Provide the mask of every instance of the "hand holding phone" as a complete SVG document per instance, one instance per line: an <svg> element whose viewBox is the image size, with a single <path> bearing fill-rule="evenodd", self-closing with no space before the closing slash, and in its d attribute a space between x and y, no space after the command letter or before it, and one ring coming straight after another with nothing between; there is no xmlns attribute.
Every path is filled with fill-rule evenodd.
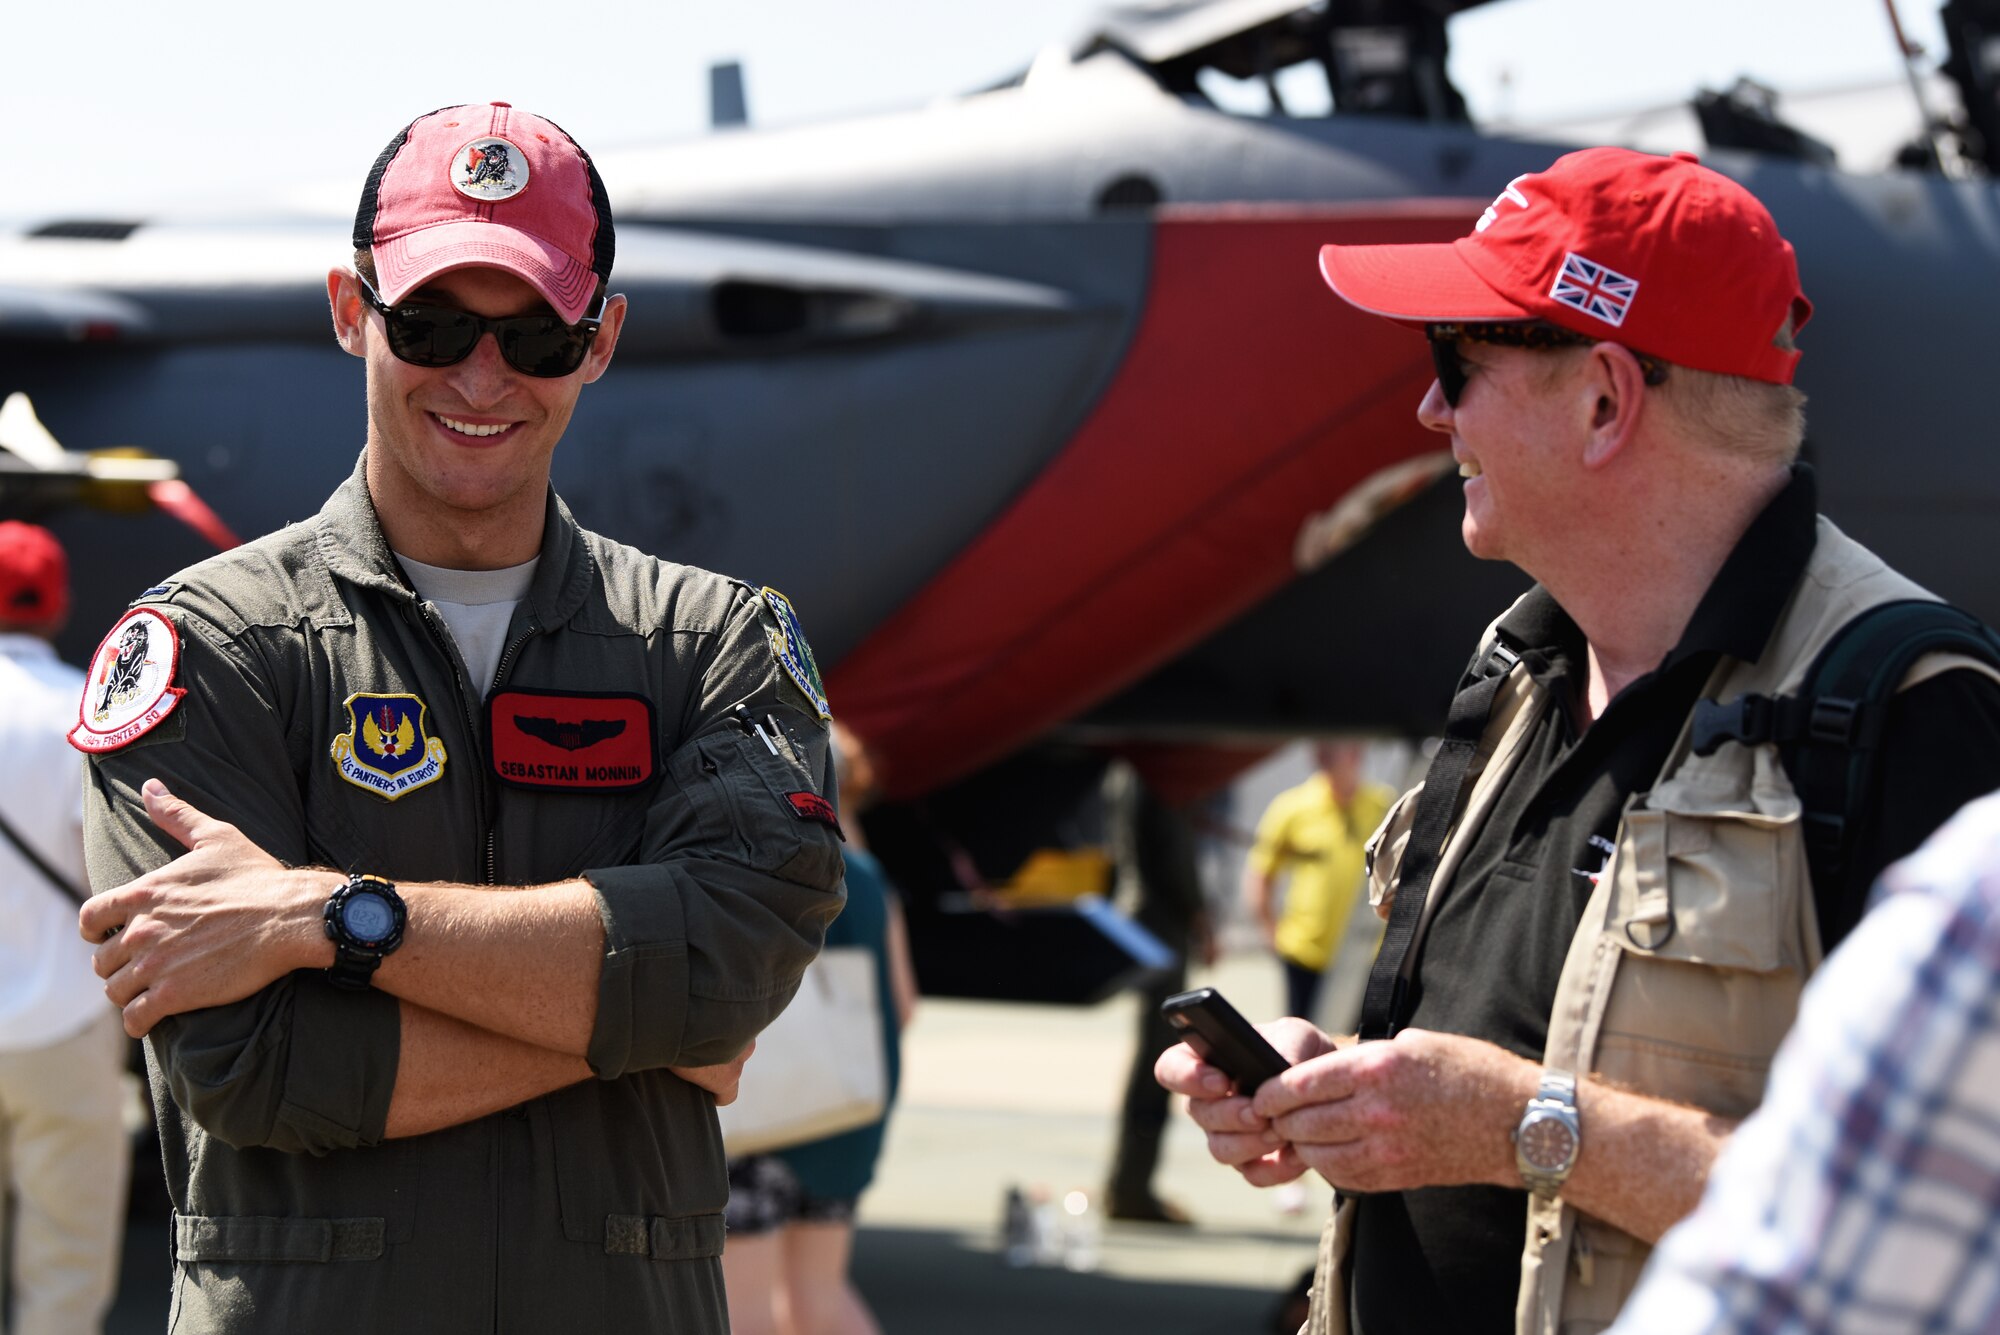
<svg viewBox="0 0 2000 1335"><path fill-rule="evenodd" d="M1263 1082L1292 1065L1214 988L1205 987L1173 995L1161 1003L1161 1013L1200 1057L1232 1077L1240 1094L1253 1095Z"/></svg>

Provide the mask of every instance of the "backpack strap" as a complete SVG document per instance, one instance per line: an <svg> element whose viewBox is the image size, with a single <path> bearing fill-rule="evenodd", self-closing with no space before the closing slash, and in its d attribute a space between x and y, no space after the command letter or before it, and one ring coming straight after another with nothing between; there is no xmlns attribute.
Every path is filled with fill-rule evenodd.
<svg viewBox="0 0 2000 1335"><path fill-rule="evenodd" d="M1873 812L1873 769L1891 700L1919 658L1948 653L2000 671L2000 635L1968 612L1943 602L1914 598L1884 603L1857 614L1828 641L1793 693L1779 696L1746 695L1727 702L1698 701L1692 723L1691 746L1696 755L1710 755L1728 740L1750 745L1774 743L1802 804L1802 825L1812 882L1819 898L1844 875L1859 833Z"/></svg>
<svg viewBox="0 0 2000 1335"><path fill-rule="evenodd" d="M1476 656L1452 702L1443 741L1428 770L1417 805L1387 925L1367 982L1358 1032L1362 1040L1391 1039L1408 1017L1408 959L1417 943L1418 927L1466 779L1497 695L1521 656L1496 636Z"/></svg>

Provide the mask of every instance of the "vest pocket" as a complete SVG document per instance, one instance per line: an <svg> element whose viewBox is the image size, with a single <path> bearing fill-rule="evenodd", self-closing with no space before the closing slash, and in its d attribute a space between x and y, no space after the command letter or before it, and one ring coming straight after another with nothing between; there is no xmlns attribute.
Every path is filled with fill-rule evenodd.
<svg viewBox="0 0 2000 1335"><path fill-rule="evenodd" d="M1627 809L1609 874L1612 878L1604 931L1620 952L1594 1050L1593 1069L1609 1079L1734 1118L1747 1115L1761 1100L1771 1057L1792 1023L1812 950L1800 925L1809 895L1795 799L1772 810L1702 810L1685 807Z"/></svg>
<svg viewBox="0 0 2000 1335"><path fill-rule="evenodd" d="M1802 963L1786 929L1796 917L1805 880L1797 816L1775 816L1752 812L1698 812L1634 809L1625 814L1623 836L1612 865L1613 885L1607 926L1627 948L1644 955L1727 968L1766 971Z"/></svg>

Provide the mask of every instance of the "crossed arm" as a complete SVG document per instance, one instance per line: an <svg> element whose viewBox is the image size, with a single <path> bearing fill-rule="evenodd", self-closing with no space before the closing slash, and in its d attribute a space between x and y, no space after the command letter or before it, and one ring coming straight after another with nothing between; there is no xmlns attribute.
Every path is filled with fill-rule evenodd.
<svg viewBox="0 0 2000 1335"><path fill-rule="evenodd" d="M605 932L592 885L578 879L519 889L433 884L399 886L410 912L404 943L376 971L374 986L399 998L401 1048L385 1133L393 1139L463 1123L591 1077L585 1057L595 1020ZM83 937L96 945L94 966L133 1037L143 1036L165 1017L245 999L294 970L330 967L335 958L320 915L339 874L325 869L287 868L231 825L202 813L152 778L141 789L148 817L189 851L169 863L86 902L78 918ZM733 1099L748 1047L729 1064L669 1068L727 1103Z"/></svg>
<svg viewBox="0 0 2000 1335"><path fill-rule="evenodd" d="M1167 1089L1190 1096L1189 1115L1205 1130L1211 1155L1260 1187L1292 1181L1311 1168L1342 1190L1374 1192L1457 1185L1521 1186L1511 1135L1539 1082L1539 1066L1482 1039L1409 1029L1390 1041L1362 1044L1333 1038L1301 1019L1284 1019L1259 1028L1295 1065L1246 1097L1233 1093L1229 1078L1181 1044L1165 1052L1156 1064L1156 1076ZM1695 1108L1633 1093L1587 1078L1578 1082L1582 1148L1562 1195L1575 1208L1650 1243L1697 1204L1711 1165L1736 1124Z"/></svg>

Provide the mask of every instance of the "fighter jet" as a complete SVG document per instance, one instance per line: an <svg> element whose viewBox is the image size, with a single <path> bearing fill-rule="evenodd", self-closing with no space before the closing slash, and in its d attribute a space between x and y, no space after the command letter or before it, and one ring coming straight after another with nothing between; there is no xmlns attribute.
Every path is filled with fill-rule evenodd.
<svg viewBox="0 0 2000 1335"><path fill-rule="evenodd" d="M893 873L924 904L1003 889L1038 847L1087 844L1090 795L1107 755L1125 754L1177 798L1211 788L1285 738L1315 731L1423 736L1439 724L1467 643L1524 579L1463 553L1446 450L1413 419L1431 372L1424 347L1329 297L1313 266L1323 242L1443 240L1462 234L1505 184L1571 146L1477 128L1446 74L1447 17L1481 0L1186 0L1120 7L1004 84L910 112L770 131L733 125L699 139L599 157L621 230L615 284L633 304L614 372L585 395L555 466L555 482L585 524L645 549L781 588L801 610L839 714L873 746L893 800L869 818ZM1852 174L1765 106L1704 94L1705 161L1754 189L1793 241L1818 310L1802 367L1824 507L1843 527L1948 598L2000 620L2000 567L1983 552L2000 507L1975 356L2000 301L2000 126L1986 36L2000 32L1994 0L1945 5L1962 108L1889 172ZM70 450L133 445L171 461L225 524L248 535L307 516L351 465L363 431L360 367L328 338L321 275L348 255L346 219L217 226L59 218L0 239L0 393L19 390ZM0 511L47 513L78 555L79 613L65 649L83 658L124 600L203 551L205 539L165 519L48 508L57 491L0 471ZM925 981L989 996L1033 989L956 956ZM1227 112L1203 91L1215 73L1271 89L1267 114ZM1303 70L1324 82L1328 115L1289 115L1282 92ZM1099 994L1101 980L1045 988L1070 1000Z"/></svg>

